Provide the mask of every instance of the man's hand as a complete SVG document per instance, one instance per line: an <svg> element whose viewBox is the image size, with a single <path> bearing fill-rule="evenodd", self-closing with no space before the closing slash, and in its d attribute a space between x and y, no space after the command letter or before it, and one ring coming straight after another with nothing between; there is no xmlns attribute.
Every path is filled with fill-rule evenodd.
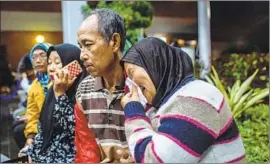
<svg viewBox="0 0 270 164"><path fill-rule="evenodd" d="M35 139L29 138L26 140L26 142L25 146L27 146L33 144L34 140Z"/></svg>
<svg viewBox="0 0 270 164"><path fill-rule="evenodd" d="M137 90L138 89L134 86L132 86L132 87L129 93L128 93L122 98L121 103L122 107L124 108L126 105L127 104L130 102L134 101L138 101L139 103L139 96Z"/></svg>
<svg viewBox="0 0 270 164"><path fill-rule="evenodd" d="M119 162L122 163L134 163L135 162L129 151L130 150L122 150L120 149L116 151L117 154L121 156Z"/></svg>
<svg viewBox="0 0 270 164"><path fill-rule="evenodd" d="M72 77L67 73L69 72L65 72L62 70L58 71L54 76L54 88L55 96L57 97L66 93L66 92L76 79L76 77Z"/></svg>

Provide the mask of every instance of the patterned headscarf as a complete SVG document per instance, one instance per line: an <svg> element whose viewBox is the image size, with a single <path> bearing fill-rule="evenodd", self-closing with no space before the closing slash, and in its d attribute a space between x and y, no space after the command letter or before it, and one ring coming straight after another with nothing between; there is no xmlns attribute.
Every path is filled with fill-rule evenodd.
<svg viewBox="0 0 270 164"><path fill-rule="evenodd" d="M47 87L50 81L50 79L46 71L46 73L40 73L35 70L35 73L38 80L42 86L44 90L45 95L47 95L47 89L48 91ZM38 49L40 49L46 52L46 54L48 50L51 45L52 44L46 43L39 43L35 45L34 45L30 52L30 54L29 54L31 62L34 68L33 53L34 51Z"/></svg>

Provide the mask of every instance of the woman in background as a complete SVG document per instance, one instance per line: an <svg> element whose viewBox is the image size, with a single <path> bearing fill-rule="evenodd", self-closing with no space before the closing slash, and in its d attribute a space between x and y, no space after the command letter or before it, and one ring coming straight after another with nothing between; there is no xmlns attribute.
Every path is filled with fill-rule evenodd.
<svg viewBox="0 0 270 164"><path fill-rule="evenodd" d="M39 131L35 138L33 146L31 145L28 153L32 161L36 163L71 163L74 161L75 151L74 141L75 131L75 118L74 113L75 97L76 89L80 81L86 76L84 70L76 77L72 77L68 72L64 72L62 68L75 60L83 67L83 65L80 59L80 49L72 44L62 44L50 47L48 51L48 74L52 77L53 87L49 88L48 94L43 105L41 114L40 119Z"/></svg>
<svg viewBox="0 0 270 164"><path fill-rule="evenodd" d="M20 84L22 89L18 91L18 95L20 96L20 101L19 108L14 111L13 114L14 121L13 126L13 135L16 143L20 150L24 147L26 140L25 136L24 135L24 131L26 124L25 122L27 118L25 112L26 112L27 102L27 98L28 90L32 83L35 78L36 78L34 70L30 60L29 54L25 54L21 59L18 65L18 72L20 75L21 80Z"/></svg>
<svg viewBox="0 0 270 164"><path fill-rule="evenodd" d="M24 148L20 151L19 156L23 155L27 150L28 146L29 145L33 143L35 135L37 134L37 131L38 121L42 106L48 89L51 85L49 77L47 73L47 51L50 45L51 44L45 43L41 43L34 45L30 52L29 57L33 67L35 71L36 78L32 83L28 90L27 100L26 117L27 115L26 126L24 132L24 134L26 138L26 142Z"/></svg>

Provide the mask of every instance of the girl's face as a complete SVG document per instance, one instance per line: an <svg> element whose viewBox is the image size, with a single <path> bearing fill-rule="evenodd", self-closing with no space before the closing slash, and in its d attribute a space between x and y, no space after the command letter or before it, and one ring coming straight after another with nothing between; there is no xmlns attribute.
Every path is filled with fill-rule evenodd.
<svg viewBox="0 0 270 164"><path fill-rule="evenodd" d="M48 73L50 77L54 75L56 72L60 71L63 67L63 65L61 59L59 55L56 51L52 51L50 54L48 61ZM52 78L51 80L53 80Z"/></svg>

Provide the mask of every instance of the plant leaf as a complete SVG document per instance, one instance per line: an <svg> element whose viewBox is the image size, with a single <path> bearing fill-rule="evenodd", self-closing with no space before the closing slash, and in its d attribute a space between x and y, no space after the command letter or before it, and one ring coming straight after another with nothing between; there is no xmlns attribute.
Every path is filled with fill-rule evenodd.
<svg viewBox="0 0 270 164"><path fill-rule="evenodd" d="M234 104L239 101L239 100L244 93L249 89L251 83L254 79L259 70L257 69L249 78L244 81L235 95L234 99L233 100L233 104Z"/></svg>

